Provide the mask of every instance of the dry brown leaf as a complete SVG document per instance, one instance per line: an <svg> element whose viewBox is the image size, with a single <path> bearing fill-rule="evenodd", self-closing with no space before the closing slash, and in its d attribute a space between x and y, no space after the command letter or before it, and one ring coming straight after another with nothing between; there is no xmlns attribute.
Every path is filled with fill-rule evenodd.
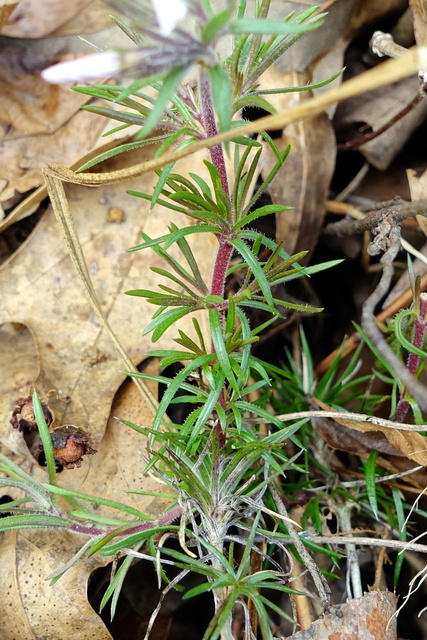
<svg viewBox="0 0 427 640"><path fill-rule="evenodd" d="M407 0L371 0L367 2L364 0L355 0L354 7L349 24L349 28L346 37L350 41L361 29L371 27L372 24L388 16L398 16L402 14L407 7Z"/></svg>
<svg viewBox="0 0 427 640"><path fill-rule="evenodd" d="M79 111L80 107L88 101L88 97L61 87L44 82L39 76L40 70L49 63L43 56L16 48L9 47L3 50L0 66L0 101L1 109L0 148L1 152L0 167L0 201L4 204L16 196L39 186L43 182L41 167L54 158L62 162L71 163L94 147L105 126L105 117Z"/></svg>
<svg viewBox="0 0 427 640"><path fill-rule="evenodd" d="M0 200L6 208L10 199L14 199L24 193L41 185L43 181L41 168L54 158L72 165L86 151L94 148L105 125L105 120L102 116L80 111L54 134L21 137L15 140L4 142L0 145L1 152L0 171L4 181L1 185Z"/></svg>
<svg viewBox="0 0 427 640"><path fill-rule="evenodd" d="M389 443L384 435L378 432L360 432L355 429L348 428L329 418L313 418L312 423L314 427L331 448L363 456L368 454L373 450L386 454L393 455L402 455L398 450Z"/></svg>
<svg viewBox="0 0 427 640"><path fill-rule="evenodd" d="M59 28L54 30L49 37L54 37L70 35L74 35L91 34L111 27L111 16L106 9L106 6L99 2L93 2L93 0L85 6L74 16L67 22L62 24ZM92 35L88 40L92 41Z"/></svg>
<svg viewBox="0 0 427 640"><path fill-rule="evenodd" d="M412 12L414 24L414 31L416 43L419 45L423 45L427 43L427 8L426 4L424 0L409 0L409 5Z"/></svg>
<svg viewBox="0 0 427 640"><path fill-rule="evenodd" d="M427 438L419 433L410 431L399 431L398 426L394 429L379 426L360 421L347 419L344 417L334 420L337 424L348 429L365 433L379 432L385 437L390 445L399 451L410 460L415 462L420 465L427 466ZM314 404L328 411L332 411L332 408L320 400L313 398Z"/></svg>
<svg viewBox="0 0 427 640"><path fill-rule="evenodd" d="M53 587L46 580L47 576L61 567L76 553L86 540L85 536L64 531L51 530L38 532L7 532L0 553L0 579L6 588L0 591L0 611L7 613L13 605L14 622L9 624L9 616L3 620L0 613L1 640L26 640L30 637L73 638L77 640L98 639L102 640L111 638L103 624L87 601L87 582L92 571L110 559L97 556L89 558L84 556L64 574ZM120 388L114 399L108 424L96 455L84 462L82 468L63 472L59 477L60 486L124 502L154 517L167 507L168 501L162 498L123 493L130 490L159 491L165 489L151 478L141 476L142 470L145 465L140 453L145 450L145 438L116 420L114 416L125 416L128 420L144 424L149 423L153 416L147 415L147 409L141 401L141 395L131 381L127 380ZM46 481L46 473L27 456L16 460L36 481ZM123 516L119 512L102 507L97 509L97 513L112 517Z"/></svg>
<svg viewBox="0 0 427 640"><path fill-rule="evenodd" d="M276 213L276 242L283 242L285 250L291 253L306 249L310 249L316 244L318 234L321 228L325 211L326 198L335 165L335 140L329 119L324 114L287 126L280 140L274 141L282 152L286 146L291 144L291 152L269 187L269 194L273 202L293 207L293 210ZM295 86L307 84L309 76L305 74L295 74L285 75L273 67L265 75L262 86ZM284 94L269 97L271 102L279 112L302 103L308 99L307 91L302 93ZM277 159L269 147L265 143L262 174L265 178Z"/></svg>
<svg viewBox="0 0 427 640"><path fill-rule="evenodd" d="M389 122L407 105L411 103L417 94L419 86L418 78L413 77L401 81L392 85L371 91L346 101L339 105L336 111L336 124L339 135L348 141L354 131L354 127L358 127L359 133L355 133L357 137L363 135L361 124L368 124L371 130L376 131ZM375 167L380 170L385 170L393 160L415 130L425 119L427 115L427 101L424 100L382 134L358 147L367 160Z"/></svg>
<svg viewBox="0 0 427 640"><path fill-rule="evenodd" d="M67 2L58 2L58 0L44 0L42 4L37 0L21 0L16 8L10 16L8 22L3 28L2 33L7 36L19 38L41 38L47 36L70 20L87 6L93 0L67 0Z"/></svg>
<svg viewBox="0 0 427 640"><path fill-rule="evenodd" d="M55 532L23 531L19 534L12 532L4 533L2 537L0 576L2 587L0 591L0 631L2 640L26 640L33 638L87 640L113 640L102 621L89 604L86 597L88 576L100 563L95 559L84 559L84 570L81 563L78 569L65 574L53 587L45 578L70 556L77 551L76 538L80 537L64 531L59 534ZM85 541L79 540L80 546Z"/></svg>
<svg viewBox="0 0 427 640"><path fill-rule="evenodd" d="M2 305L0 312L0 348L5 357L0 360L0 377L2 381L0 442L2 452L22 466L37 481L46 481L46 472L37 465L19 432L9 425L12 406L17 397L27 395L34 384L41 393L56 388L58 400L53 393L47 401L53 405L57 424L73 424L88 432L97 454L84 460L81 468L63 472L59 477L61 486L129 503L154 516L166 507L166 500L124 494L126 490L162 491L154 480L142 476L145 441L143 437L116 420L115 416L149 427L153 420L153 407L129 381L116 392L123 380L122 365L108 338L100 328L71 265L53 213L49 211L26 243L0 270ZM149 271L149 266L160 265L158 258L147 252L124 253L125 249L140 242L140 229L154 237L165 233L171 217L179 225L188 224L188 219L172 214L160 206L150 213L148 202L126 195L123 184L96 189L68 188L69 199L94 285L105 313L134 362L141 362L152 343L140 333L156 308L139 298L124 296L124 290L156 286L160 278ZM49 630L51 638L69 637L59 628L62 622L66 631L74 627L76 639L110 637L87 602L87 580L90 573L102 560L80 560L51 591L44 578L69 559L85 541L84 537L50 530L34 537L9 535L9 547L0 551L3 583L13 584L11 595L3 594L2 611L6 611L11 601L19 599L19 635L5 628L2 639L27 640L30 628L36 637ZM209 281L216 245L214 236L190 239L203 276ZM125 185L150 192L155 182L151 175ZM185 161L185 170L200 172L201 155ZM60 601L71 603L64 618L56 616ZM174 332L159 342L160 348L172 348ZM39 598L24 596L28 583ZM199 316L203 331L209 342L206 320ZM151 147L139 153L139 161L153 152ZM183 330L190 326L190 319L180 323ZM117 165L117 160L109 163L109 169ZM26 583L29 572L32 580Z"/></svg>
<svg viewBox="0 0 427 640"><path fill-rule="evenodd" d="M406 476L407 483L412 486L422 490L427 486L427 468L423 468L419 469L416 464L411 464L406 457L399 456L387 456L387 458L378 458L377 461L382 468L387 469L391 473L396 473L405 472L411 469L415 469L411 474Z"/></svg>
<svg viewBox="0 0 427 640"><path fill-rule="evenodd" d="M392 617L396 610L397 598L395 594L387 591L373 591L360 598L349 599L342 605L332 607L322 618L316 621L309 627L290 636L287 640L396 640L396 619Z"/></svg>
<svg viewBox="0 0 427 640"><path fill-rule="evenodd" d="M4 26L7 22L10 16L10 15L17 5L19 0L0 0L0 32Z"/></svg>
<svg viewBox="0 0 427 640"><path fill-rule="evenodd" d="M17 323L6 323L0 325L0 351L3 364L2 369L7 375L0 376L0 395L12 398L17 392L17 390L31 384L38 377L39 367L39 358L36 346L35 337L25 325Z"/></svg>
<svg viewBox="0 0 427 640"><path fill-rule="evenodd" d="M403 110L405 106L410 104L417 95L420 81L416 78L409 78L398 83L367 93L362 97L353 98L340 105L337 110L337 131L348 129L343 138L349 139L352 127L358 127L363 136L363 124L367 124L374 132L386 125ZM427 117L427 104L424 100L382 134L358 147L367 160L375 167L382 171L387 168L415 130ZM400 0L390 0L386 2L379 1L366 3L362 1L356 3L350 23L349 35L354 35L366 22L370 25L381 17L389 15L396 17L404 12L407 3ZM424 44L427 30L424 0L413 0L412 7L418 46ZM402 43L405 47L407 42Z"/></svg>
<svg viewBox="0 0 427 640"><path fill-rule="evenodd" d="M41 374L35 383L43 390L57 388L61 398L71 397L72 401L63 407L59 420L85 428L89 426L96 444L102 436L112 398L123 377L119 370L123 367L106 335L102 332L71 266L64 244L58 237L59 230L53 214L49 212L26 243L0 270L0 287L2 291L2 307L0 311L0 323L18 322L29 327L36 337L41 363ZM156 309L142 299L123 295L126 290L155 286L161 279L149 270L150 266L161 265L160 260L150 252L125 253L126 249L140 242L140 229L154 237L166 232L171 217L178 225L189 222L159 206L150 213L148 202L126 195L123 186L107 186L100 189L86 189L73 186L68 190L71 207L92 278L102 306L112 326L135 363L141 361L151 346L149 337L141 338L141 332ZM193 236L190 241L201 269L208 283L216 247L216 238L204 234L202 242ZM153 188L155 175L129 182L128 187L150 192ZM200 154L185 162L185 169L200 172L202 162ZM7 415L13 398L0 399L0 415ZM121 209L123 222L108 222L111 209ZM174 344L170 335L159 346L170 349ZM153 153L151 146L136 157L143 158ZM207 333L205 319L201 316L202 326ZM181 259L177 250L173 249L176 259ZM191 326L190 320L184 319L184 325Z"/></svg>
<svg viewBox="0 0 427 640"><path fill-rule="evenodd" d="M14 40L3 45L0 66L0 199L4 209L10 209L22 194L43 184L41 168L53 160L72 166L96 147L105 145L105 138L99 141L101 134L118 126L116 121L108 122L104 117L79 111L80 107L88 102L97 103L90 97L63 87L45 82L39 75L42 69L71 55L80 55L89 53L88 47L73 35L38 40L30 44L25 40ZM92 35L90 39L96 46L126 47L131 43L121 30L114 26ZM111 26L111 19L104 9L90 5L87 9L94 25L96 15L105 22L107 17ZM107 143L112 145L114 139L122 139L133 134L135 129L131 128L107 138Z"/></svg>
<svg viewBox="0 0 427 640"><path fill-rule="evenodd" d="M2 232L13 224L27 217L36 211L40 203L48 197L46 185L43 184L34 191L33 191L16 205L0 222L0 232ZM120 138L119 132L106 138L107 142L102 142L105 138L98 139L91 150L87 153L68 165L71 169L76 170L85 163L102 153L108 151L127 139ZM70 135L70 140L74 140L75 136L74 127L77 125L79 132L89 130L85 139L88 146L94 142L91 134L96 134L97 128L93 129L90 125L90 119L85 117L82 122L79 116L83 116L83 112L77 114L70 124L63 127L68 130ZM29 169L28 173L21 176L21 187L25 187L26 183L30 184L33 181L36 186L43 179L41 170L36 167L36 157L34 157L34 169ZM41 157L50 148L52 154L58 151L58 145L55 145L56 138L49 136L45 138L46 146L41 145L39 151ZM19 144L24 145L26 141L23 138L15 147L11 146L12 159L15 159L19 150ZM107 132L111 127L107 123ZM71 152L73 144L67 150ZM15 193L14 189L11 189L9 193ZM78 128L79 123L85 126ZM75 150L79 151L81 147L76 147ZM19 180L18 176L15 180Z"/></svg>
<svg viewBox="0 0 427 640"><path fill-rule="evenodd" d="M1 117L2 128L1 141L7 141L31 134L37 135L55 132L69 120L88 99L88 97L57 85L51 85L43 81L39 73L49 62L42 56L29 50L25 51L17 47L10 47L3 48L0 69L0 90L2 110Z"/></svg>

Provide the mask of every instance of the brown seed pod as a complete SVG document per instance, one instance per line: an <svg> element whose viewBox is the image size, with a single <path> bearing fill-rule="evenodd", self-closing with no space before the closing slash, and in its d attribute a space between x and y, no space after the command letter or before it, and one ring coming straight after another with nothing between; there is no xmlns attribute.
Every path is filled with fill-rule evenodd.
<svg viewBox="0 0 427 640"><path fill-rule="evenodd" d="M82 463L83 455L91 455L97 452L88 444L89 440L89 436L73 425L65 425L56 430L51 432L52 444L53 444L55 461L60 465L68 469L80 467ZM42 445L39 445L39 450L43 449Z"/></svg>
<svg viewBox="0 0 427 640"><path fill-rule="evenodd" d="M18 398L15 403L10 422L12 426L22 432L37 431L37 426L34 414L34 410L31 396L24 398ZM45 403L41 403L44 416L48 427L52 424L54 417L52 412Z"/></svg>

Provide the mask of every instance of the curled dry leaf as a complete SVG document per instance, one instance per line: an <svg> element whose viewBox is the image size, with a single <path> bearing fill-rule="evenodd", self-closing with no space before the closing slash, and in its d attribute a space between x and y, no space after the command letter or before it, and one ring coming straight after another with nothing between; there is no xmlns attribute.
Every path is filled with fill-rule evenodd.
<svg viewBox="0 0 427 640"><path fill-rule="evenodd" d="M419 79L412 77L391 85L368 92L363 95L349 99L338 106L335 117L337 131L340 138L346 141L354 137L363 136L363 125L369 125L369 130L376 131L391 121L405 106L410 104L417 94L419 87ZM383 133L358 147L368 162L381 171L385 170L403 147L417 127L424 122L427 116L427 101L423 100L415 107ZM355 127L359 128L357 132L353 133Z"/></svg>
<svg viewBox="0 0 427 640"><path fill-rule="evenodd" d="M387 428L361 421L346 419L343 412L343 418L328 421L330 425L335 423L334 435L331 446L338 449L347 450L342 442L343 446L335 446L339 444L342 428L346 428L344 438L349 435L349 431L355 432L355 436L351 436L353 440L361 442L367 447L370 442L372 450L373 441L379 447L384 446L378 450L395 455L397 450L403 456L420 465L427 466L427 438L419 433L410 431L399 431L397 422L396 429ZM331 412L332 408L316 398L312 398L312 401L316 406ZM364 442L360 435L372 434L376 433L383 437L376 437L374 441L368 440ZM388 445L384 445L383 436L386 440ZM390 452L390 446L396 450ZM356 432L360 432L357 436Z"/></svg>
<svg viewBox="0 0 427 640"><path fill-rule="evenodd" d="M383 434L378 432L361 432L338 423L338 421L327 418L316 418L312 418L312 423L317 433L319 433L331 448L340 450L359 455L368 455L370 451L375 450L384 454L397 455L401 455L399 451L391 445Z"/></svg>
<svg viewBox="0 0 427 640"><path fill-rule="evenodd" d="M18 398L15 403L10 422L12 426L20 431L28 431L37 430L37 425L35 420L33 403L31 396L24 398ZM46 423L48 427L52 424L54 418L52 413L45 403L41 402L41 406Z"/></svg>

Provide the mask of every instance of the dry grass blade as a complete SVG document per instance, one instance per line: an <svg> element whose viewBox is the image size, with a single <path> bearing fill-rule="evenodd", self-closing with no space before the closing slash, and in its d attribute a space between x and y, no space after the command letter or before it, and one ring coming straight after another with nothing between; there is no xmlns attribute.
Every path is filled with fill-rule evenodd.
<svg viewBox="0 0 427 640"><path fill-rule="evenodd" d="M93 309L104 328L110 337L127 370L131 372L138 372L112 329L100 305L89 274L83 252L70 211L62 182L46 171L45 176L47 188L55 214L64 234L70 255L79 277L83 284ZM131 378L134 382L147 402L155 409L157 408L157 401L148 389L144 382L138 378Z"/></svg>
<svg viewBox="0 0 427 640"><path fill-rule="evenodd" d="M324 406L326 410L316 410L293 412L275 416L280 420L288 422L299 420L303 418L331 418L344 425L350 427L356 423L369 426L373 429L378 428L400 431L421 432L425 431L425 425L416 425L396 422L378 417L365 414L343 411L335 411L331 410L319 400L312 398L320 406ZM260 424L269 424L268 419L258 418L246 418L246 422Z"/></svg>
<svg viewBox="0 0 427 640"><path fill-rule="evenodd" d="M107 174L97 173L76 173L58 163L50 163L48 170L49 174L58 178L63 181L90 186L120 182L158 169L187 156L201 149L229 141L240 135L249 135L260 131L279 129L296 121L323 113L329 106L354 96L362 94L368 91L397 81L401 79L417 73L421 69L427 68L427 47L418 47L411 50L405 55L398 59L389 60L374 68L349 80L338 87L313 98L285 112L268 116L242 126L190 145L185 148L129 168L121 169Z"/></svg>

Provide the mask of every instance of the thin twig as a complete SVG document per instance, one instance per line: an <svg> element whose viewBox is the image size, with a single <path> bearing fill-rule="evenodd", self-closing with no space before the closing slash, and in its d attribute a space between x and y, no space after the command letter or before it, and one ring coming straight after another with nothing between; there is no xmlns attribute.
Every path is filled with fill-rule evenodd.
<svg viewBox="0 0 427 640"><path fill-rule="evenodd" d="M424 468L423 465L419 465L410 469L407 469L404 471L383 476L375 478L375 483L391 482L391 481L419 471ZM346 488L350 488L366 486L366 478L360 480L340 482L340 487ZM324 487L315 487L316 493L326 489L326 485Z"/></svg>
<svg viewBox="0 0 427 640"><path fill-rule="evenodd" d="M392 350L381 333L375 321L375 308L389 290L394 272L393 262L400 248L400 228L393 219L386 217L381 224L381 230L374 242L370 246L372 251L378 252L386 248L385 252L381 259L383 271L380 281L376 288L362 306L362 328L373 343L378 351L399 378L401 382L418 404L422 411L427 411L427 388L413 377L402 362Z"/></svg>
<svg viewBox="0 0 427 640"><path fill-rule="evenodd" d="M409 50L395 42L391 33L386 33L379 30L374 32L370 42L370 46L374 54L375 54L379 57L387 56L391 58L399 58L405 55ZM426 66L421 66L418 73L421 85L420 88L420 93L424 93L427 80Z"/></svg>
<svg viewBox="0 0 427 640"><path fill-rule="evenodd" d="M394 42L393 37L390 33L386 33L379 30L374 32L370 42L370 46L374 54L380 57L386 56L394 58L400 57L407 52L406 48Z"/></svg>
<svg viewBox="0 0 427 640"><path fill-rule="evenodd" d="M359 564L358 561L358 554L355 542L350 542L346 544L347 554L347 589L348 597L353 598L358 598L363 597L363 591ZM351 524L350 511L354 508L354 504L347 503L341 504L335 503L335 512L340 529L344 531L351 530Z"/></svg>
<svg viewBox="0 0 427 640"><path fill-rule="evenodd" d="M388 203L386 207L382 208L368 216L355 220L346 218L337 222L328 224L323 231L323 235L334 235L341 236L358 234L370 230L372 230L379 226L385 215L396 224L408 218L427 214L427 199L424 199L412 202L400 201L392 204Z"/></svg>
<svg viewBox="0 0 427 640"><path fill-rule="evenodd" d="M425 99L425 95L420 92L413 97L411 101L390 119L379 128L364 135L362 135L337 146L338 150L352 150L356 149L379 136L388 130L398 122L406 115L414 109L419 103Z"/></svg>
<svg viewBox="0 0 427 640"><path fill-rule="evenodd" d="M341 545L345 546L350 543L359 546L383 546L402 551L410 551L423 553L427 553L427 545L405 541L376 538L351 536L332 536L310 535L306 537L308 541L317 544L326 544ZM288 542L293 545L293 539Z"/></svg>
<svg viewBox="0 0 427 640"><path fill-rule="evenodd" d="M68 204L63 183L48 172L44 173L48 192L55 215L62 229L70 256L87 295L93 310L100 322L112 341L127 370L138 374L138 372L110 324L100 304L88 271L83 251ZM139 390L150 411L156 411L158 403L145 383L137 377L131 378Z"/></svg>
<svg viewBox="0 0 427 640"><path fill-rule="evenodd" d="M328 583L313 560L310 554L304 545L300 536L295 529L284 504L274 482L269 482L269 488L275 503L277 511L287 522L286 526L291 540L304 563L312 578L320 597L323 608L325 609L329 606L330 598L330 591Z"/></svg>
<svg viewBox="0 0 427 640"><path fill-rule="evenodd" d="M199 150L231 140L239 136L252 134L261 131L282 128L291 123L322 113L331 105L349 98L397 81L414 74L421 68L427 67L427 47L419 47L410 51L397 60L389 60L347 81L338 87L309 99L302 104L280 113L264 117L256 121L226 131L207 139L193 143L174 152L165 154L158 158L124 169L117 170L107 174L97 173L76 173L57 163L49 163L48 172L63 181L92 186L96 186L100 184L112 184L151 172L179 159L186 157Z"/></svg>
<svg viewBox="0 0 427 640"><path fill-rule="evenodd" d="M330 418L340 420L362 422L384 428L392 429L400 431L405 431L422 432L427 430L427 425L417 425L398 423L385 419L374 416L370 416L365 414L342 411L311 410L309 411L293 412L276 416L277 419L287 422L306 418L310 419L315 418ZM244 418L248 424L267 424L271 422L266 418L260 418Z"/></svg>

